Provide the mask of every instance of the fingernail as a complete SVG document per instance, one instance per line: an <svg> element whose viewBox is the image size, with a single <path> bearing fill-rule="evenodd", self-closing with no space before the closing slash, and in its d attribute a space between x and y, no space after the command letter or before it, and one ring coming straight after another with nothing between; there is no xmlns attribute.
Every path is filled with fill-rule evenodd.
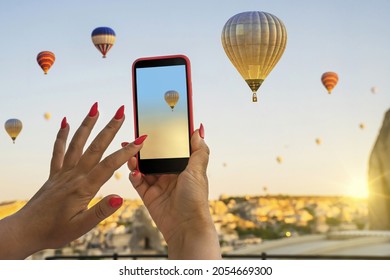
<svg viewBox="0 0 390 280"><path fill-rule="evenodd" d="M143 135L141 136L136 139L135 139L134 143L135 145L139 145L142 144L147 137L147 135Z"/></svg>
<svg viewBox="0 0 390 280"><path fill-rule="evenodd" d="M98 111L98 102L95 102L91 108L88 115L90 116L88 117L95 117Z"/></svg>
<svg viewBox="0 0 390 280"><path fill-rule="evenodd" d="M65 116L62 120L61 125L61 129L63 129L67 127L67 120Z"/></svg>
<svg viewBox="0 0 390 280"><path fill-rule="evenodd" d="M117 208L122 205L123 201L123 198L116 196L112 197L108 200L109 204L112 208Z"/></svg>
<svg viewBox="0 0 390 280"><path fill-rule="evenodd" d="M204 128L202 123L201 122L199 129L199 134L202 139L204 139Z"/></svg>
<svg viewBox="0 0 390 280"><path fill-rule="evenodd" d="M140 172L140 171L136 169L137 170L133 170L131 173L131 174L133 177L137 176Z"/></svg>
<svg viewBox="0 0 390 280"><path fill-rule="evenodd" d="M122 105L117 111L114 117L116 120L119 120L123 118L124 114L124 105Z"/></svg>
<svg viewBox="0 0 390 280"><path fill-rule="evenodd" d="M130 142L122 142L121 145L123 147L127 146L129 143Z"/></svg>

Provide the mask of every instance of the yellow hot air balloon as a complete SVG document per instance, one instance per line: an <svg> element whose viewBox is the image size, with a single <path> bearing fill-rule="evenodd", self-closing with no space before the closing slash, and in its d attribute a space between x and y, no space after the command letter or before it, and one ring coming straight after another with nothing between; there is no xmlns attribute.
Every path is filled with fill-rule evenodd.
<svg viewBox="0 0 390 280"><path fill-rule="evenodd" d="M122 174L118 171L114 173L114 176L116 180L120 180L122 178Z"/></svg>
<svg viewBox="0 0 390 280"><path fill-rule="evenodd" d="M177 91L173 90L169 90L164 94L164 98L167 104L171 107L172 111L176 105L179 99L179 93Z"/></svg>
<svg viewBox="0 0 390 280"><path fill-rule="evenodd" d="M330 95L332 91L337 84L339 79L337 73L333 72L326 72L321 76L321 80L324 86L328 91L328 92Z"/></svg>
<svg viewBox="0 0 390 280"><path fill-rule="evenodd" d="M322 141L320 138L316 138L315 141L317 145L319 145L323 142Z"/></svg>
<svg viewBox="0 0 390 280"><path fill-rule="evenodd" d="M359 126L360 129L364 129L365 128L365 124L364 123L360 123Z"/></svg>
<svg viewBox="0 0 390 280"><path fill-rule="evenodd" d="M276 160L280 165L283 161L283 158L280 156L279 155L276 159Z"/></svg>
<svg viewBox="0 0 390 280"><path fill-rule="evenodd" d="M51 113L47 112L45 114L44 112L44 117L46 120L50 120L51 118Z"/></svg>
<svg viewBox="0 0 390 280"><path fill-rule="evenodd" d="M252 101L257 103L257 91L265 79L279 61L286 47L287 39L287 31L282 21L274 15L265 12L255 11L250 11L237 14L230 18L223 27L221 39L223 47L227 56L251 89L253 93Z"/></svg>
<svg viewBox="0 0 390 280"><path fill-rule="evenodd" d="M17 119L10 119L5 122L5 129L13 141L14 144L15 142L15 141L17 137L21 131L23 126L21 121Z"/></svg>

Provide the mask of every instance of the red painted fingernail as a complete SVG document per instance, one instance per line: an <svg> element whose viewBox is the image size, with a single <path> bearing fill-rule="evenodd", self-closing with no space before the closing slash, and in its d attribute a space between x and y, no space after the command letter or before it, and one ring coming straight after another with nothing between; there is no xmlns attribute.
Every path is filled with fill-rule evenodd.
<svg viewBox="0 0 390 280"><path fill-rule="evenodd" d="M133 170L131 173L131 174L133 177L137 176L140 172L140 171L136 169L137 170Z"/></svg>
<svg viewBox="0 0 390 280"><path fill-rule="evenodd" d="M136 139L135 138L134 144L138 145L142 144L147 137L147 135L143 135L141 136Z"/></svg>
<svg viewBox="0 0 390 280"><path fill-rule="evenodd" d="M202 139L204 139L204 128L202 123L201 122L199 129L199 134Z"/></svg>
<svg viewBox="0 0 390 280"><path fill-rule="evenodd" d="M123 198L115 196L113 197L111 197L108 202L109 202L109 205L113 208L117 208L122 205L123 201Z"/></svg>
<svg viewBox="0 0 390 280"><path fill-rule="evenodd" d="M61 125L61 129L63 129L67 127L67 120L65 116L62 120Z"/></svg>
<svg viewBox="0 0 390 280"><path fill-rule="evenodd" d="M88 115L90 116L88 117L95 117L98 111L98 102L95 102L91 108Z"/></svg>
<svg viewBox="0 0 390 280"><path fill-rule="evenodd" d="M117 111L114 117L116 120L119 120L123 118L124 114L124 105L122 105Z"/></svg>
<svg viewBox="0 0 390 280"><path fill-rule="evenodd" d="M123 147L127 146L129 143L130 142L122 142L121 145Z"/></svg>

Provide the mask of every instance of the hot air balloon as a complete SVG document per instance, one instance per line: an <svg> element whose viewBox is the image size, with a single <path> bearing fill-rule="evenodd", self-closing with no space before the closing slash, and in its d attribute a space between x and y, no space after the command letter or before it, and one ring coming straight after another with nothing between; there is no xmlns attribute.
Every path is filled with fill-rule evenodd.
<svg viewBox="0 0 390 280"><path fill-rule="evenodd" d="M280 165L283 161L283 158L280 156L279 155L276 159L276 160Z"/></svg>
<svg viewBox="0 0 390 280"><path fill-rule="evenodd" d="M103 58L105 58L107 53L112 47L115 42L116 38L116 34L115 34L114 30L108 27L99 27L94 29L91 35L92 41L93 43L99 51L103 54Z"/></svg>
<svg viewBox="0 0 390 280"><path fill-rule="evenodd" d="M122 178L122 174L118 171L114 173L114 176L116 180L120 180Z"/></svg>
<svg viewBox="0 0 390 280"><path fill-rule="evenodd" d="M46 120L50 120L51 118L51 113L47 112L45 114L44 112L44 117Z"/></svg>
<svg viewBox="0 0 390 280"><path fill-rule="evenodd" d="M333 89L337 84L339 79L337 74L334 72L326 72L322 74L321 80L322 82L325 87L328 91L328 92L330 95Z"/></svg>
<svg viewBox="0 0 390 280"><path fill-rule="evenodd" d="M372 86L374 87L371 87L371 93L376 94L378 92L378 88L376 86Z"/></svg>
<svg viewBox="0 0 390 280"><path fill-rule="evenodd" d="M282 21L274 15L265 12L255 11L250 11L237 14L230 18L225 24L222 31L221 41L226 54L234 66L253 92L252 101L257 103L257 91L265 79L279 61L286 47L287 37L287 31Z"/></svg>
<svg viewBox="0 0 390 280"><path fill-rule="evenodd" d="M360 123L359 126L360 129L364 129L365 128L365 124L364 123Z"/></svg>
<svg viewBox="0 0 390 280"><path fill-rule="evenodd" d="M37 61L40 66L44 72L45 76L47 74L52 65L53 65L55 61L55 54L49 51L41 51L37 56Z"/></svg>
<svg viewBox="0 0 390 280"><path fill-rule="evenodd" d="M167 104L171 107L172 110L172 112L179 99L179 93L177 91L173 90L169 90L164 94L164 98Z"/></svg>
<svg viewBox="0 0 390 280"><path fill-rule="evenodd" d="M323 142L322 141L320 138L316 138L315 141L317 145L319 145Z"/></svg>
<svg viewBox="0 0 390 280"><path fill-rule="evenodd" d="M15 142L15 141L17 137L21 131L23 126L21 121L17 119L10 119L5 122L5 129L13 141L14 144Z"/></svg>

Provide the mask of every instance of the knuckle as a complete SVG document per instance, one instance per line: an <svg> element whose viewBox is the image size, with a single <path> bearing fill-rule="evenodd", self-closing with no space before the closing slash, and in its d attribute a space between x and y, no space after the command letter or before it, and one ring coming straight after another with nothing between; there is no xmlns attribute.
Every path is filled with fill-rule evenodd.
<svg viewBox="0 0 390 280"><path fill-rule="evenodd" d="M104 159L101 163L102 167L105 169L109 169L109 170L117 168L116 167L115 161L110 157L108 157Z"/></svg>
<svg viewBox="0 0 390 280"><path fill-rule="evenodd" d="M112 122L110 122L106 125L105 129L110 131L114 131L118 130L118 125L115 123L111 121Z"/></svg>
<svg viewBox="0 0 390 280"><path fill-rule="evenodd" d="M88 151L92 153L100 153L102 150L101 146L96 142L94 142L96 141L92 142L88 148Z"/></svg>
<svg viewBox="0 0 390 280"><path fill-rule="evenodd" d="M101 203L100 203L96 205L95 210L95 214L97 218L101 220L105 219L108 215L103 207L102 207Z"/></svg>

